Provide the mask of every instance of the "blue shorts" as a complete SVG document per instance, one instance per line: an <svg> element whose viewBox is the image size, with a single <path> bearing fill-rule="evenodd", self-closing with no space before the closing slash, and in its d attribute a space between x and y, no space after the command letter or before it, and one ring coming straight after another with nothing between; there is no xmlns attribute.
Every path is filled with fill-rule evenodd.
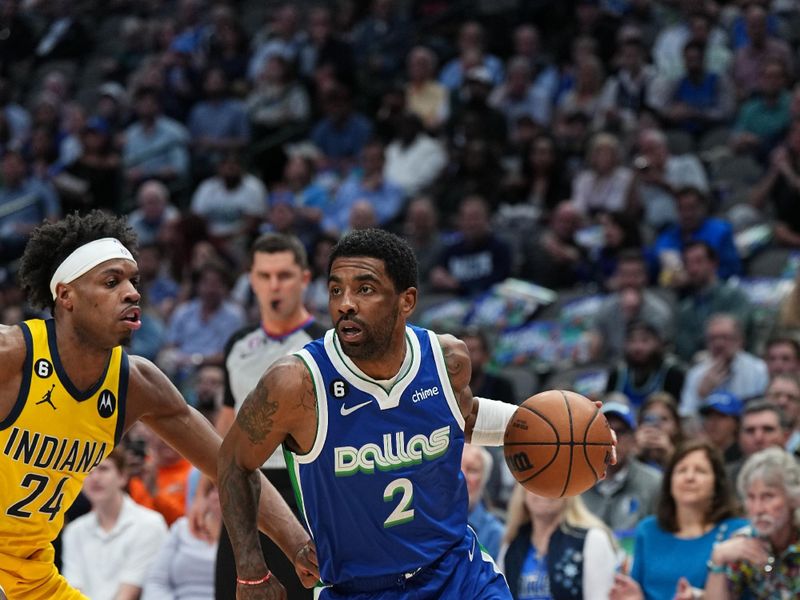
<svg viewBox="0 0 800 600"><path fill-rule="evenodd" d="M503 574L498 569L490 555L482 549L473 530L468 527L466 537L438 560L434 568L422 569L419 573L405 579L401 577L395 585L377 591L363 592L352 592L331 587L322 587L314 597L323 600L512 600L511 594Z"/></svg>

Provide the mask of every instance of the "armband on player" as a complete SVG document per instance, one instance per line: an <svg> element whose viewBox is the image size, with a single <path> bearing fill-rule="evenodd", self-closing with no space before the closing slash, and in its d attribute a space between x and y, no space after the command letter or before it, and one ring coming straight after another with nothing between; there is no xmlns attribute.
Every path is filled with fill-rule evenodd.
<svg viewBox="0 0 800 600"><path fill-rule="evenodd" d="M501 401L491 399L474 397L479 401L478 414L472 432L471 443L486 446L499 446L503 445L505 430L518 407Z"/></svg>

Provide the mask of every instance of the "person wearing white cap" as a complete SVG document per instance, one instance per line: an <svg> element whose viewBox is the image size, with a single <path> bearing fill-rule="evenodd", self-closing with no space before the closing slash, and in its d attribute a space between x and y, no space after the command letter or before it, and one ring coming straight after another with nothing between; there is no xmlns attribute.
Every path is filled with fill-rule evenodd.
<svg viewBox="0 0 800 600"><path fill-rule="evenodd" d="M52 320L31 319L12 327L0 326L0 485L0 585L11 598L58 598L62 600L85 600L85 596L73 588L57 573L52 542L64 524L64 513L76 497L87 474L107 456L132 424L140 420L215 480L219 438L205 418L188 406L170 380L149 361L126 353L122 346L142 324L137 264L132 252L136 237L124 221L96 210L83 217L73 214L62 220L37 227L26 246L18 278L32 305L52 311ZM263 528L286 553L309 585L318 579L309 537L271 484L262 478L259 512ZM281 584L275 578L269 583L274 598L286 598Z"/></svg>

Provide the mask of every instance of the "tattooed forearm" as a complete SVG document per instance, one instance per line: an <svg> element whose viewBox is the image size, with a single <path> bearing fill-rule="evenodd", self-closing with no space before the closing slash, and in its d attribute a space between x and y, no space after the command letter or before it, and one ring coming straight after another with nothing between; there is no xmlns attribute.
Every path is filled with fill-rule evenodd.
<svg viewBox="0 0 800 600"><path fill-rule="evenodd" d="M256 579L264 575L267 569L260 546L257 530L257 514L261 487L259 471L246 471L225 455L221 453L219 465L219 493L223 516L233 549L238 573L240 577Z"/></svg>
<svg viewBox="0 0 800 600"><path fill-rule="evenodd" d="M264 441L273 428L274 424L274 417L278 409L278 402L269 398L267 387L263 377L245 400L237 416L237 422L240 428L244 431L251 443L258 444Z"/></svg>

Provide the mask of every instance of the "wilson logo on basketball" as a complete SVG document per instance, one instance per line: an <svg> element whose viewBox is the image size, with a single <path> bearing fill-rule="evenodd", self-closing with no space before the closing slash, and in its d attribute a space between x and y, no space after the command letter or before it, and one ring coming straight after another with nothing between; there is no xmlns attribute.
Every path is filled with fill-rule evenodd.
<svg viewBox="0 0 800 600"><path fill-rule="evenodd" d="M514 471L521 472L529 470L533 468L528 455L523 452L519 452L521 453L516 453L509 457L508 462Z"/></svg>

